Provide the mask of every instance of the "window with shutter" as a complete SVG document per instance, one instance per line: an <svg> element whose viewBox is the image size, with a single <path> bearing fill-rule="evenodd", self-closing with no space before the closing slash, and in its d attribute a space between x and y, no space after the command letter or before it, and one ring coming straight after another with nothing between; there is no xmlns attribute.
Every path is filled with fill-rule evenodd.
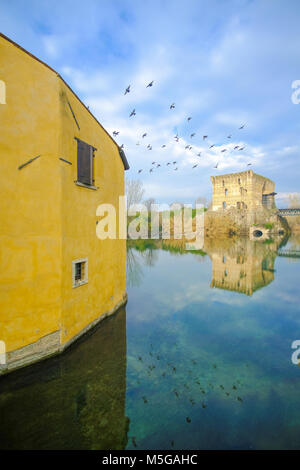
<svg viewBox="0 0 300 470"><path fill-rule="evenodd" d="M82 141L77 140L77 176L78 182L88 185L93 185L93 150L94 150L92 146Z"/></svg>

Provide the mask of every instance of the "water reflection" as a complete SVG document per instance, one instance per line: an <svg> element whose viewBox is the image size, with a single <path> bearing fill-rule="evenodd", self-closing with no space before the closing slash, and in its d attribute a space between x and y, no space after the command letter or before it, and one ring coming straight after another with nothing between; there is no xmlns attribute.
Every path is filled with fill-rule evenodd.
<svg viewBox="0 0 300 470"><path fill-rule="evenodd" d="M299 287L300 263L290 263L290 259L297 261L300 240L294 237L287 240L270 240L266 243L237 239L217 241L207 240L203 250L187 253L181 241L142 241L128 244L128 305L115 315L102 322L94 332L83 338L62 355L0 378L0 448L69 449L267 449L295 449L300 447L299 367L292 362L292 342L299 339L300 323L299 309L300 301ZM221 288L211 288L212 282L225 278Z"/></svg>
<svg viewBox="0 0 300 470"><path fill-rule="evenodd" d="M238 292L251 296L257 290L271 283L274 279L274 264L277 252L279 242L272 241L269 243L254 242L245 238L246 239L226 240L221 240L207 239L205 245L205 250L209 255L212 261L212 276L211 287Z"/></svg>
<svg viewBox="0 0 300 470"><path fill-rule="evenodd" d="M129 241L127 249L127 282L130 287L140 285L143 280L143 266L154 266L158 259L158 250L162 249L178 255L191 254L199 262L203 262L205 254L209 255L212 263L212 278L210 287L239 292L251 296L256 291L271 283L275 276L275 260L277 256L284 256L295 259L300 258L300 250L297 250L298 242L296 236L291 239L280 238L261 241L253 241L247 238L205 239L203 250L189 252L185 250L185 244L180 240L157 241L153 240L143 240Z"/></svg>
<svg viewBox="0 0 300 470"><path fill-rule="evenodd" d="M129 288L127 393L126 407L130 422L128 449L295 449L300 447L299 367L291 362L291 342L298 338L300 329L298 284L300 264L289 265L289 259L279 256L279 250L288 249L292 242L280 239L263 242L251 242L247 240L227 239L220 242L207 241L202 253L188 253L169 243L168 247L160 242L154 246L139 244L130 247L143 270L143 280L140 285ZM223 266L227 263L227 276L231 281L227 288L211 288L211 279L219 272L213 268L214 258ZM159 255L151 269L145 264L142 252L150 249ZM241 271L246 273L243 289L247 295L241 295L237 285ZM294 239L293 248L299 247L299 243Z"/></svg>
<svg viewBox="0 0 300 470"><path fill-rule="evenodd" d="M124 449L127 444L127 435L129 421L125 414L126 370L126 314L123 307L117 314L100 323L96 331L83 338L62 355L0 378L0 448L5 449Z"/></svg>

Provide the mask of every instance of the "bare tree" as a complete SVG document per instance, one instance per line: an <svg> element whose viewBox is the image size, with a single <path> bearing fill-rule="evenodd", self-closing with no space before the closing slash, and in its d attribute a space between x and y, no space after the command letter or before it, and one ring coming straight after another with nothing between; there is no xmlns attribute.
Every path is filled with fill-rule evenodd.
<svg viewBox="0 0 300 470"><path fill-rule="evenodd" d="M154 198L150 198L148 199L143 201L143 203L147 208L148 212L152 211L151 210L151 205L154 204L155 204L155 200Z"/></svg>
<svg viewBox="0 0 300 470"><path fill-rule="evenodd" d="M125 191L127 198L127 205L128 209L131 205L141 203L142 200L144 195L145 191L143 188L142 182L138 180L132 180L126 179L125 182Z"/></svg>

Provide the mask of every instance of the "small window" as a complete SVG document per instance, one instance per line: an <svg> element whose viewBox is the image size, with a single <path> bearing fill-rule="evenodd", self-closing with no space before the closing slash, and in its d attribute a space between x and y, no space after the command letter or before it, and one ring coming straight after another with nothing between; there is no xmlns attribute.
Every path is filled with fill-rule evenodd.
<svg viewBox="0 0 300 470"><path fill-rule="evenodd" d="M87 283L88 281L88 259L86 258L82 258L84 259L79 259L72 262L72 282L73 288Z"/></svg>
<svg viewBox="0 0 300 470"><path fill-rule="evenodd" d="M223 209L226 209L226 202L224 200L223 205Z"/></svg>
<svg viewBox="0 0 300 470"><path fill-rule="evenodd" d="M222 182L222 185L224 188L225 184L224 179Z"/></svg>
<svg viewBox="0 0 300 470"><path fill-rule="evenodd" d="M240 186L241 182L240 178L238 178L238 179L238 183Z"/></svg>
<svg viewBox="0 0 300 470"><path fill-rule="evenodd" d="M225 196L229 195L228 194L228 189L225 189Z"/></svg>
<svg viewBox="0 0 300 470"><path fill-rule="evenodd" d="M85 185L92 186L94 181L93 178L94 170L93 165L94 147L78 139L77 140L77 181Z"/></svg>

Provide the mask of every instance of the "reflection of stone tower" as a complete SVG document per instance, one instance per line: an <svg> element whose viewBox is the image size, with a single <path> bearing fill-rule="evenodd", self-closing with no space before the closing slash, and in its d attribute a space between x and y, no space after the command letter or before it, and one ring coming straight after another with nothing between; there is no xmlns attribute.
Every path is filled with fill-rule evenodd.
<svg viewBox="0 0 300 470"><path fill-rule="evenodd" d="M80 340L62 355L5 376L1 377L0 415L1 419L0 448L63 449L124 449L127 444L127 434L129 421L125 414L126 372L126 313L124 307L114 315L102 322L96 330Z"/></svg>
<svg viewBox="0 0 300 470"><path fill-rule="evenodd" d="M205 248L212 260L212 276L211 287L215 287L219 288L243 293L250 296L258 289L267 285L274 280L274 262L276 255L276 246L262 244L245 239L232 240L215 240L207 239L205 243Z"/></svg>

